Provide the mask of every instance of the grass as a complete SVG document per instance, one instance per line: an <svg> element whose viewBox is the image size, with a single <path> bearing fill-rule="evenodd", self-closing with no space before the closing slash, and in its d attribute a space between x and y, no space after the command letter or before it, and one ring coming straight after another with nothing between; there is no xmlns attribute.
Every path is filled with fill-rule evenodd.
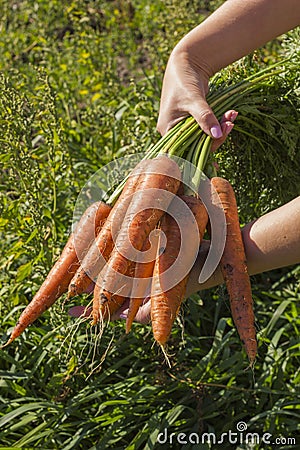
<svg viewBox="0 0 300 450"><path fill-rule="evenodd" d="M227 295L223 287L197 294L186 300L180 320L174 329L169 347L172 369L168 367L159 349L154 345L150 327L134 324L132 334L124 336L124 323L109 324L100 342L96 331L86 322L79 324L67 315L68 305L59 302L32 326L13 344L0 352L0 447L18 449L142 449L167 448L284 449L296 447L282 440L282 445L231 443L227 438L223 444L179 444L177 438L180 433L190 434L215 433L218 438L224 433L236 432L238 422L246 422L249 432L271 433L273 438L295 438L299 428L299 267L293 267L252 277L260 355L253 371L248 369L245 355L230 317ZM0 232L0 294L1 334L4 340L20 312L33 296L64 244L69 233L76 199L86 181L95 171L117 157L145 150L159 137L155 129L163 71L170 51L181 36L222 2L190 1L104 1L59 2L51 0L7 2L3 1L3 12L0 27L0 127L1 131ZM237 152L225 149L219 160L233 173L237 161L252 187L253 195L249 201L245 187L238 192L242 220L276 206L268 201L269 189L257 196L256 188L266 182L255 169L255 157L250 153L249 159L242 159ZM277 57L278 44L275 40L256 54L257 65L267 64ZM242 137L238 133L229 143L236 150L241 143ZM169 440L163 446L158 440L166 428ZM287 159L286 148L278 146L276 152ZM276 182L269 178L272 192L276 193ZM295 146L299 145L299 133L294 138ZM250 159L254 165L250 171L247 163ZM291 120L283 114L282 122ZM288 171L281 182L287 182ZM171 445L170 434L176 434ZM292 158L287 167L292 168Z"/></svg>

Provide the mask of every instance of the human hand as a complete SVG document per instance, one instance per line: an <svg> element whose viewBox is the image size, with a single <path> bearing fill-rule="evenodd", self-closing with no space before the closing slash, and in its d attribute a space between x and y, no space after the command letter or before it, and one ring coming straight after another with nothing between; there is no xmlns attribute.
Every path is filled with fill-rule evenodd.
<svg viewBox="0 0 300 450"><path fill-rule="evenodd" d="M218 121L206 100L209 79L223 68L260 47L267 42L299 25L300 15L300 0L287 0L283 2L279 0L261 0L253 2L246 2L242 0L233 0L224 3L212 14L183 37L174 48L171 54L165 71L161 95L161 102L157 126L158 131L163 135L178 122L187 116L192 115L205 133L215 138L221 137L221 130Z"/></svg>
<svg viewBox="0 0 300 450"><path fill-rule="evenodd" d="M222 136L218 139L214 139L212 147L212 151L217 150L222 143L226 140L226 138L233 128L234 125L233 122L237 116L237 112L233 110L228 110L223 116L220 123L221 128L222 132ZM143 323L147 323L150 319L150 306L149 297L146 297L143 304L140 308L135 319L136 322ZM92 313L92 307L86 306L78 306L73 307L69 309L69 315L73 317L90 318ZM111 318L111 320L125 319L127 312L129 304L129 300L127 298L122 306ZM94 288L94 284L92 281L89 287L86 292L89 294L93 292Z"/></svg>
<svg viewBox="0 0 300 450"><path fill-rule="evenodd" d="M208 92L208 84L212 71L202 63L202 67L189 53L184 51L178 46L173 51L169 59L165 73L162 87L160 108L157 126L158 131L163 135L181 120L190 115L194 117L204 132L214 138L218 139L222 137L222 129L220 124L206 100L206 96Z"/></svg>
<svg viewBox="0 0 300 450"><path fill-rule="evenodd" d="M191 272L190 273L188 282L186 290L186 298L191 294L199 290L199 284L195 290L195 279L198 280L200 271L204 264L208 254L210 246L210 241L206 240L203 240L196 260ZM150 295L147 295L144 300L137 313L134 321L141 324L148 324L151 320L151 300ZM124 319L126 320L128 312L129 302L130 301L126 300L121 309L114 314L113 320ZM210 282L213 281L213 285L215 273L210 279L208 283L206 281L201 287L205 289L210 286Z"/></svg>

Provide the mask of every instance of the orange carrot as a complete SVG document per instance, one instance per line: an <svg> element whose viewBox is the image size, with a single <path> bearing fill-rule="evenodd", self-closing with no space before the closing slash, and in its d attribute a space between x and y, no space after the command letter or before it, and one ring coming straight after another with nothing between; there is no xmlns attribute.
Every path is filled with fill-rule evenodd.
<svg viewBox="0 0 300 450"><path fill-rule="evenodd" d="M159 240L159 234L158 230L154 231L158 231L152 236L154 238L151 240L147 238L143 245L142 251L144 254L144 262L137 262L135 266L134 278L133 283L131 295L126 322L126 333L129 333L133 321L136 315L139 308L142 304L146 295L146 291L150 283L150 277L152 277L156 254L157 254L157 248Z"/></svg>
<svg viewBox="0 0 300 450"><path fill-rule="evenodd" d="M227 229L226 234L226 241L224 251L220 263L221 270L225 281L229 296L232 316L241 340L242 340L251 366L254 362L257 354L257 345L255 329L255 318L253 310L253 304L250 279L248 273L244 248L240 226L235 195L232 187L228 181L220 177L216 177L211 179L212 186L214 187L220 199L225 213Z"/></svg>
<svg viewBox="0 0 300 450"><path fill-rule="evenodd" d="M179 168L175 161L165 155L161 155L148 161L147 167L141 176L117 238L116 244L106 265L100 273L96 282L102 287L97 297L94 297L94 320L103 315L105 310L109 312L109 315L116 311L116 303L112 300L113 292L122 295L121 291L124 284L124 278L121 276L127 273L133 263L137 251L141 251L144 242L150 233L155 227L169 205L174 195L177 191L180 185L180 178L181 176Z"/></svg>
<svg viewBox="0 0 300 450"><path fill-rule="evenodd" d="M190 208L192 214L186 214L184 210L180 222L180 227L172 216L166 213L162 219L161 224L161 231L165 234L167 242L165 248L158 256L156 260L153 272L153 278L151 290L151 317L153 333L155 339L161 346L165 345L170 335L173 324L178 314L180 307L185 295L189 272L186 274L186 269L191 268L196 258L198 250L193 244L198 241L200 246L203 237L208 219L207 213L203 204L198 198L190 196L182 196L181 198ZM178 269L173 269L170 275L166 277L166 270L171 269L175 261L180 258L180 263ZM179 212L177 211L177 218L179 218ZM180 255L180 247L182 247L181 254L181 258ZM175 281L170 284L173 279Z"/></svg>
<svg viewBox="0 0 300 450"><path fill-rule="evenodd" d="M125 184L121 194L112 209L104 225L83 261L71 281L69 287L68 294L68 298L84 293L91 282L96 280L98 274L103 267L105 263L109 258L114 246L114 241L113 230L118 231L121 225L132 196L135 190L140 175L146 165L146 161L141 161L132 172Z"/></svg>
<svg viewBox="0 0 300 450"><path fill-rule="evenodd" d="M80 260L85 254L95 238L95 234L110 212L111 208L103 202L98 202L91 205L85 212L81 218L75 230L71 235L59 258L50 271L48 275L38 291L22 313L9 339L5 345L7 345L15 339L46 310L64 293L67 291L69 283L80 264Z"/></svg>
<svg viewBox="0 0 300 450"><path fill-rule="evenodd" d="M129 298L128 296L131 290L132 282L134 276L135 270L135 265L131 265L133 266L128 267L128 271L124 274L128 277L127 280L126 287L124 295L120 295L116 293L112 295L111 301L112 305L108 308L108 304L104 304L102 308L102 312L100 315L100 294L102 287L97 283L95 284L94 293L92 315L93 318L92 325L96 325L100 319L106 319L111 320L112 314L116 312L125 302Z"/></svg>

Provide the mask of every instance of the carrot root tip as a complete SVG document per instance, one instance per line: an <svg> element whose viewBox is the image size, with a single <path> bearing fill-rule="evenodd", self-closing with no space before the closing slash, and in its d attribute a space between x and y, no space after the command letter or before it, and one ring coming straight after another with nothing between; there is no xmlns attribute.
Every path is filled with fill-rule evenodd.
<svg viewBox="0 0 300 450"><path fill-rule="evenodd" d="M165 344L159 344L165 358L166 362L170 369L172 367L170 361L169 357L167 353L166 346Z"/></svg>
<svg viewBox="0 0 300 450"><path fill-rule="evenodd" d="M8 340L6 341L8 342L6 342L0 346L0 349L2 349L6 347L11 344L14 340L15 338L11 336L10 336Z"/></svg>

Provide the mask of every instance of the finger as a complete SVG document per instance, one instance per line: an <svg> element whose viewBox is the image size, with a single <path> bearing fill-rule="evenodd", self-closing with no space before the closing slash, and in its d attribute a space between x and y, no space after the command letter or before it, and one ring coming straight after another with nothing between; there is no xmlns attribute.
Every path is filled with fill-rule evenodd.
<svg viewBox="0 0 300 450"><path fill-rule="evenodd" d="M211 149L212 152L216 151L224 142L229 134L232 130L234 126L234 125L232 122L228 121L221 123L222 133L223 133L222 137L213 141Z"/></svg>
<svg viewBox="0 0 300 450"><path fill-rule="evenodd" d="M137 313L135 318L135 322L138 322L142 324L146 324L150 322L151 318L151 302L149 297L145 299L145 303L140 307Z"/></svg>
<svg viewBox="0 0 300 450"><path fill-rule="evenodd" d="M222 131L222 137L218 139L213 142L211 151L215 151L222 145L233 128L233 123L237 116L238 116L238 112L234 110L229 110L224 113L224 114L221 119L220 123Z"/></svg>
<svg viewBox="0 0 300 450"><path fill-rule="evenodd" d="M207 102L201 98L197 103L195 100L195 106L191 112L192 115L198 123L203 131L214 139L218 139L222 137L222 131L221 126L219 122L215 116L212 110L209 106Z"/></svg>
<svg viewBox="0 0 300 450"><path fill-rule="evenodd" d="M149 296L144 299L143 306L142 304L139 309L135 317L134 321L142 324L146 324L150 322L151 317L151 303L150 298ZM127 303L126 308L119 309L112 318L112 320L122 319L126 320L127 319L128 311L128 305Z"/></svg>
<svg viewBox="0 0 300 450"><path fill-rule="evenodd" d="M234 122L237 116L238 116L238 112L234 110L227 110L222 117L220 122L221 124L227 121Z"/></svg>
<svg viewBox="0 0 300 450"><path fill-rule="evenodd" d="M121 319L126 319L127 317L129 305L129 298L126 298L126 299L122 305L117 311L113 313L110 319L112 321L118 320Z"/></svg>
<svg viewBox="0 0 300 450"><path fill-rule="evenodd" d="M189 116L189 114L187 113L179 115L177 114L172 118L167 121L164 118L164 117L163 113L160 113L158 119L156 128L159 133L163 136L178 123Z"/></svg>

